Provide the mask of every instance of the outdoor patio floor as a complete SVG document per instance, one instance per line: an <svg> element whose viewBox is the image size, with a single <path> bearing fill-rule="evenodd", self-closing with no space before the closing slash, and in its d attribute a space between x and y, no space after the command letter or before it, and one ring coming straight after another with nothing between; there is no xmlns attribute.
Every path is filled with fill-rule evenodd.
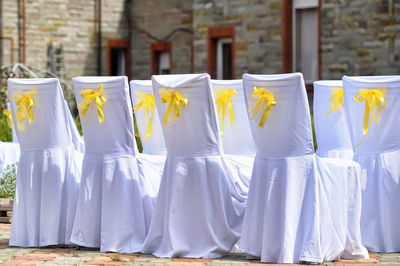
<svg viewBox="0 0 400 266"><path fill-rule="evenodd" d="M239 266L244 265L260 265L260 262L256 260L246 260L246 255L230 255L217 259L179 259L181 258L165 259L157 258L151 255L135 254L101 253L97 250L83 248L79 250L72 248L17 248L8 246L11 224L0 224L0 265L39 265L43 264L50 265L78 265L82 264L91 265L155 265L159 266L164 265L172 266L189 265L193 266L210 265L214 265L218 266L229 265ZM370 253L370 260L366 261L343 260L334 262L327 262L323 264L359 265L372 264L400 265L400 253L392 253L384 254Z"/></svg>

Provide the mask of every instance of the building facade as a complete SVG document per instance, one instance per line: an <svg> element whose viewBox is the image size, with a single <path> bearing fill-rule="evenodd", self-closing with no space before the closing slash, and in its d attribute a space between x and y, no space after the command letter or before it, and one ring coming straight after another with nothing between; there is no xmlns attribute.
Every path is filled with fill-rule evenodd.
<svg viewBox="0 0 400 266"><path fill-rule="evenodd" d="M32 66L48 69L67 80L77 75L126 75L131 79L149 79L152 74L166 73L194 73L209 72L213 78L226 79L241 78L243 73L278 73L300 71L308 84L317 79L339 79L344 75L381 75L400 74L400 0L162 0L0 0L0 65L22 62Z"/></svg>

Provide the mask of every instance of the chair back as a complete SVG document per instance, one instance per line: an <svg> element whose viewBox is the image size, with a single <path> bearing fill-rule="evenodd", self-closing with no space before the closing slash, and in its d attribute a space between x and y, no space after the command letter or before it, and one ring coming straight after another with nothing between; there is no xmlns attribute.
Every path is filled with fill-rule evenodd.
<svg viewBox="0 0 400 266"><path fill-rule="evenodd" d="M13 120L13 125L22 151L27 151L49 149L68 146L71 146L71 130L70 126L67 122L67 115L64 104L64 99L62 89L58 79L54 78L20 79L16 78L7 79L8 93Z"/></svg>
<svg viewBox="0 0 400 266"><path fill-rule="evenodd" d="M208 74L183 74L179 75L153 75L152 80L155 100L162 125L168 156L177 156L186 157L216 155L221 154L222 149L216 117L216 112L214 104L214 99L211 87L210 78ZM182 99L187 99L187 103L185 107L183 102L179 102L179 117L175 117L175 123L173 122L176 110L174 102L162 102L162 98L166 99L170 93L178 92ZM160 93L164 94L163 98Z"/></svg>
<svg viewBox="0 0 400 266"><path fill-rule="evenodd" d="M349 124L350 135L352 140L353 148L355 154L364 153L375 153L400 149L400 76L373 76L353 77L343 76L343 83L345 107L347 111L347 117ZM359 99L361 89L362 92L373 91L378 92L377 96L380 96L378 91L383 91L384 106L382 107L381 103L378 98L369 96L367 99ZM367 100L371 104L366 113L366 104ZM377 105L374 104L373 97L377 100ZM378 125L373 118L373 115L377 118ZM367 134L362 133L366 127ZM358 102L355 97L359 98ZM365 125L364 121L368 122Z"/></svg>
<svg viewBox="0 0 400 266"><path fill-rule="evenodd" d="M243 74L243 81L246 100L249 116L250 126L256 146L256 155L267 158L282 158L312 154L314 151L309 106L302 73L292 73L290 74L266 75L259 75ZM271 104L269 113L267 112L267 105L262 100L264 96L261 97L261 104L258 112L254 112L258 102L257 92L266 91L273 95L276 105ZM262 120L265 120L264 127L260 126ZM268 113L267 120L264 119Z"/></svg>
<svg viewBox="0 0 400 266"><path fill-rule="evenodd" d="M313 82L314 88L314 98L313 105L314 123L317 142L318 145L317 154L321 156L326 157L325 155L334 153L332 151L347 151L352 158L352 145L347 121L346 112L344 106L342 80L323 80Z"/></svg>
<svg viewBox="0 0 400 266"><path fill-rule="evenodd" d="M127 77L123 76L119 77L76 77L72 79L77 102L80 107L80 115L85 142L85 152L99 153L104 154L133 154L137 153L137 146L134 138L132 106L129 95L129 87ZM97 96L89 104L85 114L83 112L86 99L90 98L88 94ZM101 114L103 114L104 121Z"/></svg>
<svg viewBox="0 0 400 266"><path fill-rule="evenodd" d="M251 132L247 112L243 87L243 83L241 79L237 80L211 80L217 112L218 121L221 131L221 137L223 141L223 145L224 153L239 155L255 155L255 146ZM223 94L226 90L234 92L233 96L229 97L232 105L233 115L232 126L230 123L231 119L227 104L223 104ZM222 108L225 108L225 112L224 123L222 123ZM218 109L218 101L219 103L220 109ZM219 101L217 96L221 97Z"/></svg>
<svg viewBox="0 0 400 266"><path fill-rule="evenodd" d="M137 106L135 113L136 122L138 131L138 135L140 136L143 149L143 153L155 155L162 155L166 154L166 148L164 138L158 113L155 103L151 110L146 110L147 106L146 107L145 102L149 95L153 96L152 80L132 80L130 81L132 104L133 102L134 108ZM151 133L147 138L147 134L149 127L149 123L151 123ZM139 106L142 101L143 105Z"/></svg>

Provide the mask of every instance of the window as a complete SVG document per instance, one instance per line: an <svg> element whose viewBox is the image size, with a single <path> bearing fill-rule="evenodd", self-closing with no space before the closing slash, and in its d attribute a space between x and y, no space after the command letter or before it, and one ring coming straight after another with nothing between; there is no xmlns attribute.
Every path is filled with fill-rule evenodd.
<svg viewBox="0 0 400 266"><path fill-rule="evenodd" d="M152 74L170 74L171 72L172 59L171 56L171 43L169 42L161 42L159 43L154 43L151 45L152 67Z"/></svg>
<svg viewBox="0 0 400 266"><path fill-rule="evenodd" d="M208 71L212 78L223 79L234 79L235 70L234 61L235 60L234 53L234 43L235 31L234 27L220 27L216 28L210 28L208 32Z"/></svg>
<svg viewBox="0 0 400 266"><path fill-rule="evenodd" d="M283 72L301 72L303 73L306 84L310 85L315 80L320 79L320 67L321 63L320 52L320 0L283 0L282 13L282 29L283 35L282 41L283 63ZM312 86L307 86L307 88L312 88Z"/></svg>
<svg viewBox="0 0 400 266"><path fill-rule="evenodd" d="M130 42L127 40L108 40L107 46L108 54L108 75L113 76L129 76L130 72L130 50L129 52Z"/></svg>
<svg viewBox="0 0 400 266"><path fill-rule="evenodd" d="M217 39L217 71L216 73L217 79L232 79L232 42L231 38L219 38L221 39Z"/></svg>

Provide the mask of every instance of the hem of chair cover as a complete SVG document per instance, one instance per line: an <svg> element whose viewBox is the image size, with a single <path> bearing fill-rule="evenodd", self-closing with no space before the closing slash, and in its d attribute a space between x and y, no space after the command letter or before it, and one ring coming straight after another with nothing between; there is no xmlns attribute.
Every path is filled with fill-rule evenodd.
<svg viewBox="0 0 400 266"><path fill-rule="evenodd" d="M228 251L226 254L211 256L205 255L207 256L184 256L186 255L180 256L169 256L161 255L157 252L146 252L140 251L140 253L146 254L150 254L156 257L161 258L185 258L202 259L214 259L223 257L229 254L228 253Z"/></svg>
<svg viewBox="0 0 400 266"><path fill-rule="evenodd" d="M127 249L127 251L115 248L108 248L100 247L100 252L103 253L109 253L107 252L115 253L128 254L137 253L141 253L141 247L131 249L128 251Z"/></svg>
<svg viewBox="0 0 400 266"><path fill-rule="evenodd" d="M398 151L400 151L400 147L398 148L397 148L381 151L367 152L357 153L356 150L358 149L354 149L354 156L361 156L368 155L381 154L393 152Z"/></svg>
<svg viewBox="0 0 400 266"><path fill-rule="evenodd" d="M317 154L314 152L310 153L301 155L296 155L284 157L266 157L259 154L256 154L255 157L256 158L264 160L289 160L303 157L310 156L314 156Z"/></svg>
<svg viewBox="0 0 400 266"><path fill-rule="evenodd" d="M261 260L260 259L261 262L274 263L297 263L302 261L307 262L318 263L322 263L324 259L320 258L316 258L304 256L299 258L300 259L286 258L262 258L261 257L261 253L250 250L239 245L239 249L248 254L257 258L261 258Z"/></svg>
<svg viewBox="0 0 400 266"><path fill-rule="evenodd" d="M368 244L363 243L363 245L369 252L384 253L399 253L400 251L400 247L398 248L379 248L373 247L375 248L370 248L369 249Z"/></svg>
<svg viewBox="0 0 400 266"><path fill-rule="evenodd" d="M57 239L57 240L46 241L46 244L36 244L38 245L32 244L34 245L26 244L11 243L10 241L9 246L12 247L26 247L24 248L41 247L55 246L64 245L68 245L72 244L69 240L67 243L63 243L61 242Z"/></svg>
<svg viewBox="0 0 400 266"><path fill-rule="evenodd" d="M86 242L75 240L72 238L71 237L70 244L72 244L84 247L91 248L100 248L100 244L94 244Z"/></svg>

